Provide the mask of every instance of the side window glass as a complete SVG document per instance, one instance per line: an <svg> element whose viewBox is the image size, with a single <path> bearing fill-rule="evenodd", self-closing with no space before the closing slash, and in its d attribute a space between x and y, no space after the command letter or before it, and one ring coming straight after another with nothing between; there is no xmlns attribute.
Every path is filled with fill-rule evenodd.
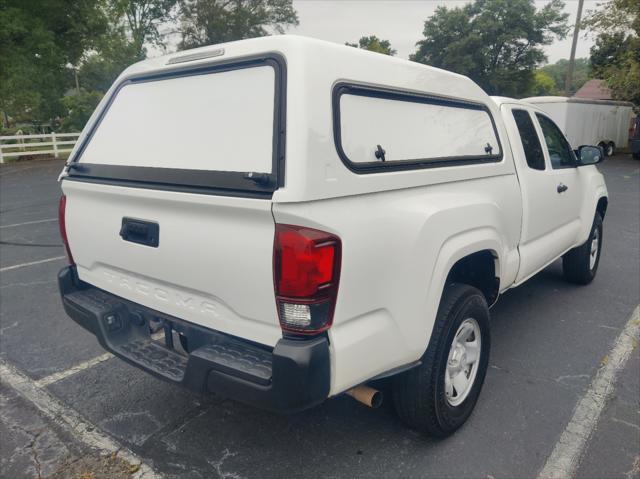
<svg viewBox="0 0 640 479"><path fill-rule="evenodd" d="M512 113L517 126L523 147L527 163L530 168L538 170L545 170L545 161L541 143L530 115L527 111L519 109L513 109Z"/></svg>
<svg viewBox="0 0 640 479"><path fill-rule="evenodd" d="M501 153L500 144L489 111L477 105L465 105L461 103L382 92L361 92L354 89L354 93L341 93L339 97L340 131L340 145L347 159L357 166L393 167L394 162L437 162L445 160L453 161L475 159L487 161L499 161Z"/></svg>
<svg viewBox="0 0 640 479"><path fill-rule="evenodd" d="M575 161L573 153L570 146L561 131L550 119L543 115L536 113L539 122L544 135L553 170L554 169L565 168L575 166Z"/></svg>

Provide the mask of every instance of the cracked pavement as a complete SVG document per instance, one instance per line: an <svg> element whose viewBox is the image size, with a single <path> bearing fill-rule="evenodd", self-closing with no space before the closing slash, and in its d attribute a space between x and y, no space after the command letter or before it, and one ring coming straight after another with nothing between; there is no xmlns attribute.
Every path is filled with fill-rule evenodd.
<svg viewBox="0 0 640 479"><path fill-rule="evenodd" d="M476 409L466 426L446 441L432 441L404 428L395 417L389 400L378 410L367 409L347 397L339 397L306 412L290 416L276 416L213 395L201 397L150 376L112 357L44 386L47 392L170 478L367 478L536 478L601 364L640 299L640 163L619 155L602 163L610 193L610 204L604 224L604 248L597 279L587 288L564 283L557 261L524 285L506 293L492 310L492 355L485 385ZM63 314L54 277L65 261L59 260L7 271L0 275L0 357L37 382L104 354L97 341ZM127 464L96 453L46 419L8 387L0 387L0 477L79 477L81 470L96 470L95 479L107 471L114 477L131 475ZM614 394L604 410L579 467L577 478L640 479L640 355L637 346L618 380ZM0 167L0 226L56 218L59 187L55 181L62 162L38 161ZM64 255L55 222L43 222L0 230L0 268ZM48 246L15 246L17 242Z"/></svg>
<svg viewBox="0 0 640 479"><path fill-rule="evenodd" d="M0 383L0 473L3 478L49 478L54 479L81 478L83 474L91 474L90 479L123 479L131 477L131 465L117 457L103 455L80 444L70 435L42 417L35 408L11 389Z"/></svg>

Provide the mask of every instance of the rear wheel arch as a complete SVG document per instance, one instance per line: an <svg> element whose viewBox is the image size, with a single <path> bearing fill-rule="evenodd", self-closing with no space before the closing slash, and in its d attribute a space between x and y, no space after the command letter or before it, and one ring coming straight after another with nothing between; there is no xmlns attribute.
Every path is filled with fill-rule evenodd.
<svg viewBox="0 0 640 479"><path fill-rule="evenodd" d="M600 213L601 218L604 219L607 210L608 204L608 198L605 196L601 197L600 197L597 203L596 208L596 212Z"/></svg>
<svg viewBox="0 0 640 479"><path fill-rule="evenodd" d="M435 263L431 269L431 275L426 284L426 295L423 302L421 312L423 320L424 330L420 330L420 341L413 330L413 338L420 351L416 359L424 353L430 341L433 331L438 310L447 287L452 281L458 284L473 283L469 286L481 285L479 289L483 294L488 305L494 304L498 296L501 282L501 275L505 274L505 281L509 282L510 269L513 265L496 229L488 225L451 236L441 244ZM482 262L484 274L480 277L487 279L492 274L492 281L485 282L475 280L471 276L460 273L461 269L470 262L474 266L479 265L475 261Z"/></svg>
<svg viewBox="0 0 640 479"><path fill-rule="evenodd" d="M450 268L445 281L445 286L454 283L460 283L469 285L474 287L481 291L485 297L488 305L494 304L498 297L500 288L500 268L499 257L496 251L488 249L484 249L468 254L456 261Z"/></svg>

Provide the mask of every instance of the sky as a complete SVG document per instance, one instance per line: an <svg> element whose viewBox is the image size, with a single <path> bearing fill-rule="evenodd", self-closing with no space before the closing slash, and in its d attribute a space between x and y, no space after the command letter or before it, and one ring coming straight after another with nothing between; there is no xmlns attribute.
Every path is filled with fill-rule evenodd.
<svg viewBox="0 0 640 479"><path fill-rule="evenodd" d="M466 4L468 0L293 0L293 4L298 13L300 25L287 30L287 32L318 38L339 43L350 42L357 42L361 36L374 35L390 41L398 57L405 58L415 51L415 43L421 39L424 21L433 14L437 6L457 7ZM572 29L567 38L544 48L551 63L570 56ZM590 48L593 44L593 39L584 39L584 32L579 39L576 57L588 57ZM565 0L565 12L570 14L569 23L573 26L577 12L578 0ZM596 8L597 3L602 3L602 0L585 0L583 13ZM537 8L543 7L549 0L535 1Z"/></svg>
<svg viewBox="0 0 640 479"><path fill-rule="evenodd" d="M299 17L299 26L287 28L286 33L308 36L342 44L346 42L356 43L363 36L375 35L391 42L392 48L396 49L398 57L407 59L415 50L415 43L423 38L422 33L425 20L432 15L438 6L460 7L471 0L292 0ZM555 63L558 59L569 58L570 54L573 30L577 12L578 0L564 0L566 13L570 15L568 21L572 28L566 39L544 47L549 63ZM594 38L587 38L583 31L579 38L576 54L577 58L588 57L590 48L594 42ZM583 17L590 10L594 10L603 0L584 0ZM167 39L167 51L175 51L180 36L170 35ZM149 46L149 56L156 56L164 54L162 49ZM551 0L535 0L536 7L541 8ZM175 24L168 29L175 30Z"/></svg>

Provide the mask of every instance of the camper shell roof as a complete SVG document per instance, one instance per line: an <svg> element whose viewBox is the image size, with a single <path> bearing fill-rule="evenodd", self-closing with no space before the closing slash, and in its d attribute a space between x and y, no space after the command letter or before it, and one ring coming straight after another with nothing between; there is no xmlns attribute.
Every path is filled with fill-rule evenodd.
<svg viewBox="0 0 640 479"><path fill-rule="evenodd" d="M574 97L552 96L541 96L539 97L532 97L524 98L522 101L528 102L533 104L540 103L538 104L549 103L577 103L599 105L612 105L634 107L633 103L623 101L609 100L598 100Z"/></svg>

